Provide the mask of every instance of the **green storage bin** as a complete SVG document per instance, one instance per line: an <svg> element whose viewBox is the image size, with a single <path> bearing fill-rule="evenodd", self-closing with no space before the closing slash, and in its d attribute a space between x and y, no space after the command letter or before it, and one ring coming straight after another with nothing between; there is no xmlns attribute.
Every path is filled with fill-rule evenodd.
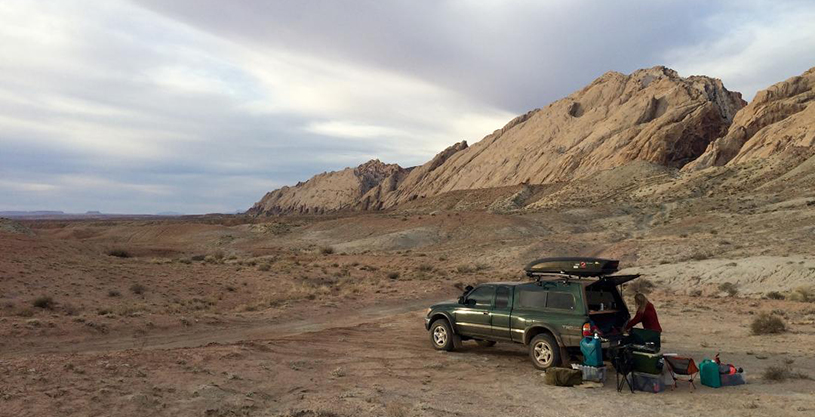
<svg viewBox="0 0 815 417"><path fill-rule="evenodd" d="M637 372L652 374L661 374L664 366L664 359L662 354L658 353L653 353L633 351L633 370Z"/></svg>

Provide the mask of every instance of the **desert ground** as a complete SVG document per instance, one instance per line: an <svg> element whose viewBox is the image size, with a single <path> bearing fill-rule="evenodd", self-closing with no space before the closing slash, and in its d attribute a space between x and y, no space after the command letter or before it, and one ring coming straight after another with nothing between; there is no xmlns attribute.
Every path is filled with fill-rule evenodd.
<svg viewBox="0 0 815 417"><path fill-rule="evenodd" d="M446 195L435 201L417 202L395 212L282 217L202 216L155 218L2 220L0 232L0 416L82 415L332 416L561 415L693 415L810 416L815 409L815 333L815 212L808 200L792 196L755 196L748 201L709 197L668 204L592 204L585 202L533 211L495 212L478 206L478 195ZM469 341L463 350L449 353L433 350L423 323L424 310L435 302L457 297L463 285L480 282L523 279L522 265L538 257L565 255L619 258L626 272L639 272L652 286L650 293L665 331L662 351L692 355L698 362L714 355L745 369L748 385L715 389L700 386L694 393L682 382L676 390L657 394L616 392L614 383L568 388L545 386L541 372L534 369L522 344L501 344L485 349ZM749 325L761 312L781 317L787 329L779 334L753 335ZM785 378L773 378L765 371L773 366L786 371Z"/></svg>

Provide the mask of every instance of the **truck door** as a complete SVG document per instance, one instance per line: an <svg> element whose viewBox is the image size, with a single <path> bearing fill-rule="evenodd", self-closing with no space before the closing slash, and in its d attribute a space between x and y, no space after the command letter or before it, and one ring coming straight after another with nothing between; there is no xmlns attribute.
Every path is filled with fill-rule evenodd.
<svg viewBox="0 0 815 417"><path fill-rule="evenodd" d="M483 285L474 289L467 295L464 306L458 308L455 312L456 325L460 333L466 336L491 336L491 319L490 314L492 309L492 305L496 289L495 285Z"/></svg>
<svg viewBox="0 0 815 417"><path fill-rule="evenodd" d="M498 338L511 340L510 317L512 306L512 288L504 285L499 285L496 290L494 306L491 313L491 322L492 334L494 338Z"/></svg>

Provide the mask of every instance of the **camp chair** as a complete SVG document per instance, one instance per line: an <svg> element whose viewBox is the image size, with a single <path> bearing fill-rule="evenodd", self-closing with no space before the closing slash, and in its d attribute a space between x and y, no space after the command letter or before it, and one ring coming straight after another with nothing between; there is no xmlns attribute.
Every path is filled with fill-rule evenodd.
<svg viewBox="0 0 815 417"><path fill-rule="evenodd" d="M613 367L615 368L616 374L616 387L618 392L622 392L623 387L628 384L630 390L633 394L634 390L630 377L634 363L632 349L630 345L620 345L609 349Z"/></svg>
<svg viewBox="0 0 815 417"><path fill-rule="evenodd" d="M694 378L698 374L699 370L693 359L689 357L684 357L673 355L665 355L664 358L665 362L670 370L674 381L673 385L673 389L677 389L677 382L679 379L676 375L683 375L688 379L682 379L689 382L690 390L695 390Z"/></svg>

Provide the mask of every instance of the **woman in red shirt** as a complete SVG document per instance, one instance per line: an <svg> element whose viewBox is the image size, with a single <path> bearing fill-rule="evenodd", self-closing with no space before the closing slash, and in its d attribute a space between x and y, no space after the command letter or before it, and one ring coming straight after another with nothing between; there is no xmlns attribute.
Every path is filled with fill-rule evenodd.
<svg viewBox="0 0 815 417"><path fill-rule="evenodd" d="M652 303L648 301L646 297L641 293L637 293L634 298L637 306L637 313L628 323L625 330L627 331L634 327L637 323L642 323L644 329L662 332L662 329L659 323L656 311Z"/></svg>

